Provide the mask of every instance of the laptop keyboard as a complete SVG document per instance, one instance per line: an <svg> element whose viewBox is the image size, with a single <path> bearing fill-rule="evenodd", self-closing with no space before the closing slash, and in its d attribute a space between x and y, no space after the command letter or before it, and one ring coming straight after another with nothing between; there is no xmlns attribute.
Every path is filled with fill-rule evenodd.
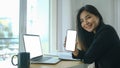
<svg viewBox="0 0 120 68"><path fill-rule="evenodd" d="M37 60L43 61L51 59L53 57L38 57L31 60L35 61L39 61Z"/></svg>

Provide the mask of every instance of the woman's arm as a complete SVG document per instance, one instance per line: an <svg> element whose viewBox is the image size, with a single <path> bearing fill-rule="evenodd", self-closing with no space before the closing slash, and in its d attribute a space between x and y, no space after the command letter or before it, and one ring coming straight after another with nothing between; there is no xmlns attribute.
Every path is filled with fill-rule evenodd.
<svg viewBox="0 0 120 68"><path fill-rule="evenodd" d="M110 50L112 48L114 48L112 47L116 45L112 43L116 41L118 40L119 40L119 39L116 32L113 28L109 26L106 26L100 30L98 31L100 32L97 32L94 40L84 55L83 60L84 63L91 63L98 60L103 56L107 54Z"/></svg>
<svg viewBox="0 0 120 68"><path fill-rule="evenodd" d="M82 43L83 42L78 41L78 36L77 39L76 44L75 51L72 52L72 57L77 59L81 59L82 57L85 53L85 48Z"/></svg>
<svg viewBox="0 0 120 68"><path fill-rule="evenodd" d="M77 58L82 59L83 62L86 63L91 63L97 60L98 60L108 52L109 52L109 51L112 47L113 46L115 45L112 43L118 40L119 40L119 36L118 38L116 31L112 28L113 27L107 26L105 27L100 30L98 30L100 31L96 33L95 38L91 45L90 46L86 51L77 49L76 47L76 49L73 53L73 55L72 53L73 58Z"/></svg>

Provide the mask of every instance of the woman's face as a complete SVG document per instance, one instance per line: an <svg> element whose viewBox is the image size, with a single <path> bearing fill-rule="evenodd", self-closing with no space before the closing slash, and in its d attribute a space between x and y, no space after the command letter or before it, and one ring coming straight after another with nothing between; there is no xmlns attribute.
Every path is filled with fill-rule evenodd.
<svg viewBox="0 0 120 68"><path fill-rule="evenodd" d="M82 28L89 32L95 32L96 27L99 25L99 18L96 16L86 11L83 11L80 16L80 19Z"/></svg>

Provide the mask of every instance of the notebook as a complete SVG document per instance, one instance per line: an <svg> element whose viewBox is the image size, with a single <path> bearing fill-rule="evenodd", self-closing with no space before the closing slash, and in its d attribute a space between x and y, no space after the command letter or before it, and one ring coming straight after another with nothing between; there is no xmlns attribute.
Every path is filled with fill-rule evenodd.
<svg viewBox="0 0 120 68"><path fill-rule="evenodd" d="M57 52L54 52L47 54L50 55L48 54L58 56L59 59L65 61L63 60L68 61L80 61L82 59L78 59L72 58L72 52L68 51L61 51Z"/></svg>
<svg viewBox="0 0 120 68"><path fill-rule="evenodd" d="M30 53L31 64L32 63L41 63L54 64L58 63L60 60L60 59L54 56L47 56L43 55L41 42L40 41L40 36L38 35L24 34L23 37L25 49L25 51Z"/></svg>
<svg viewBox="0 0 120 68"><path fill-rule="evenodd" d="M72 58L72 52L66 51L62 51L64 52L59 52L57 53L59 58L62 60L66 60L75 61L79 61L81 59L76 59Z"/></svg>

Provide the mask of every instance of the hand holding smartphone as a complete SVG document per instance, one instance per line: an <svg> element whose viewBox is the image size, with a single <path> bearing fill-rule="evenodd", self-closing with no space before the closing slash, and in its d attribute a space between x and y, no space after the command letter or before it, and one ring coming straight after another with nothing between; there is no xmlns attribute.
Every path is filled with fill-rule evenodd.
<svg viewBox="0 0 120 68"><path fill-rule="evenodd" d="M76 40L76 36L77 32L74 30L67 30L66 42L65 49L69 51L74 51L75 49Z"/></svg>

